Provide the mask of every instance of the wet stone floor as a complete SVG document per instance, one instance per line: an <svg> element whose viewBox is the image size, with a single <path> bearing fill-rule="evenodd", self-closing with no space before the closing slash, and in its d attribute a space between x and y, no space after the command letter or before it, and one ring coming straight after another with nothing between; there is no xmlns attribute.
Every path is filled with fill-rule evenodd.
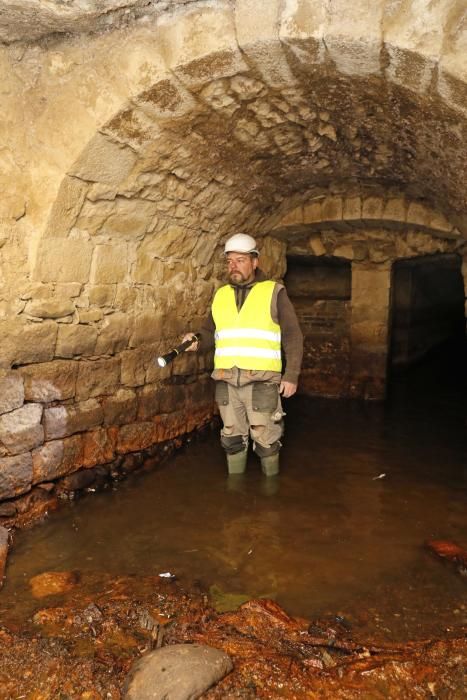
<svg viewBox="0 0 467 700"><path fill-rule="evenodd" d="M153 576L165 584L174 576L178 586L207 593L203 599L219 613L237 609L243 602L255 598L271 598L290 615L337 624L357 638L366 637L383 644L438 638L467 630L467 580L455 567L438 559L423 546L427 540L448 540L467 548L467 517L466 406L463 377L449 373L446 363L427 363L409 374L393 380L388 401L381 404L296 397L285 403L287 430L282 453L282 472L277 480L262 477L256 457L251 453L246 474L240 477L226 477L222 453L215 435L188 445L155 471L137 473L111 490L95 493L65 505L40 525L16 535L8 563L6 583L0 597L0 619L19 627L31 620L38 610L60 604L60 595L39 600L31 594L30 580L43 572L74 572L83 579L96 577Z"/></svg>

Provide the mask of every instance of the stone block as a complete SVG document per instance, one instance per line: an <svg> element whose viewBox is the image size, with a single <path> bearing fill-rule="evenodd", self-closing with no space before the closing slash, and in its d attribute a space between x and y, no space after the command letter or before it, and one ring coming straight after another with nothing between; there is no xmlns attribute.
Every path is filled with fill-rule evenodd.
<svg viewBox="0 0 467 700"><path fill-rule="evenodd" d="M92 254L92 244L84 240L68 239L57 239L45 238L40 242L33 274L33 279L42 282L77 282L84 283L89 280Z"/></svg>
<svg viewBox="0 0 467 700"><path fill-rule="evenodd" d="M304 207L300 206L293 209L283 216L280 221L279 226L288 226L292 225L301 224L304 222L304 213L303 208Z"/></svg>
<svg viewBox="0 0 467 700"><path fill-rule="evenodd" d="M44 427L46 440L51 440L68 436L98 427L103 423L104 416L102 407L98 401L94 399L91 399L69 406L58 406L44 409Z"/></svg>
<svg viewBox="0 0 467 700"><path fill-rule="evenodd" d="M80 309L79 314L79 324L90 324L97 323L103 319L104 315L103 310L96 308L90 309Z"/></svg>
<svg viewBox="0 0 467 700"><path fill-rule="evenodd" d="M155 363L157 350L154 348L149 348L145 347L121 352L121 382L124 386L131 387L141 386L145 384L146 376L146 371L149 363ZM166 376L172 370L169 364L164 371Z"/></svg>
<svg viewBox="0 0 467 700"><path fill-rule="evenodd" d="M20 296L21 300L40 299L47 299L53 296L54 288L54 284L31 283L26 286L23 290Z"/></svg>
<svg viewBox="0 0 467 700"><path fill-rule="evenodd" d="M116 285L104 285L94 285L90 287L88 291L89 297L89 303L100 307L113 306L116 294Z"/></svg>
<svg viewBox="0 0 467 700"><path fill-rule="evenodd" d="M76 229L90 236L94 236L100 233L103 225L108 217L115 213L117 204L113 201L104 201L92 202L86 199L80 213L76 223Z"/></svg>
<svg viewBox="0 0 467 700"><path fill-rule="evenodd" d="M181 385L173 384L162 386L159 394L160 410L161 414L169 414L177 411L184 410L187 402L187 389L190 385L194 387L195 397L195 402L202 399L201 382L196 382L195 384L189 385ZM197 359L196 355L190 353L190 359L191 363Z"/></svg>
<svg viewBox="0 0 467 700"><path fill-rule="evenodd" d="M121 282L124 280L127 273L128 263L128 246L125 244L116 244L114 245L97 245L94 251L91 268L90 280L91 284L109 284Z"/></svg>
<svg viewBox="0 0 467 700"><path fill-rule="evenodd" d="M362 220L381 220L383 216L383 207L384 203L381 197L365 197L362 203Z"/></svg>
<svg viewBox="0 0 467 700"><path fill-rule="evenodd" d="M75 394L75 390L77 374L77 362L57 360L52 362L22 367L19 371L24 381L24 396L26 401L48 403L53 401L73 398Z"/></svg>
<svg viewBox="0 0 467 700"><path fill-rule="evenodd" d="M137 299L137 289L129 285L123 284L119 284L116 288L115 299L114 304L116 308L118 308L125 313L131 312L133 314Z"/></svg>
<svg viewBox="0 0 467 700"><path fill-rule="evenodd" d="M162 44L167 64L183 82L191 86L200 85L209 81L231 76L248 70L237 45L237 40L230 3L218 0L215 6L205 5L172 17L168 17L164 22L159 24L159 40Z"/></svg>
<svg viewBox="0 0 467 700"><path fill-rule="evenodd" d="M383 354L387 354L385 344L387 337L387 323L381 322L387 319L376 320L363 317L361 321L357 322L352 321L351 332L351 336L352 348L354 349L358 346L372 348L382 348Z"/></svg>
<svg viewBox="0 0 467 700"><path fill-rule="evenodd" d="M66 474L76 471L82 466L83 458L83 435L79 434L66 437L63 441L63 448L64 446L61 470L62 468Z"/></svg>
<svg viewBox="0 0 467 700"><path fill-rule="evenodd" d="M322 200L318 200L309 203L304 206L303 215L303 222L307 224L315 223L319 223L323 221L322 206Z"/></svg>
<svg viewBox="0 0 467 700"><path fill-rule="evenodd" d="M143 254L152 259L157 258L165 258L173 256L177 258L187 259L193 251L198 241L192 230L181 226L173 225L168 225L161 231L152 234L145 239L138 251L139 256ZM163 271L166 266L161 266Z"/></svg>
<svg viewBox="0 0 467 700"><path fill-rule="evenodd" d="M369 258L372 262L377 263L384 263L394 259L396 254L396 246L392 242L384 244L380 243L369 247Z"/></svg>
<svg viewBox="0 0 467 700"><path fill-rule="evenodd" d="M388 80L416 93L425 94L429 91L430 85L433 78L433 71L437 64L431 57L426 57L413 50L401 48L398 40L394 45L385 44L387 53L388 63L385 69Z"/></svg>
<svg viewBox="0 0 467 700"><path fill-rule="evenodd" d="M444 233L453 232L453 226L450 222L441 212L437 212L433 211L431 215L429 223L429 227L437 231L441 231Z"/></svg>
<svg viewBox="0 0 467 700"><path fill-rule="evenodd" d="M115 458L115 453L113 445L106 430L102 428L96 430L87 432L83 434L83 457L82 464L85 468L89 468L98 465L109 463Z"/></svg>
<svg viewBox="0 0 467 700"><path fill-rule="evenodd" d="M128 346L130 335L130 319L128 315L121 313L116 313L111 315L106 316L98 335L95 350L95 355L105 355L114 354L124 349Z"/></svg>
<svg viewBox="0 0 467 700"><path fill-rule="evenodd" d="M154 258L152 253L141 247L137 254L137 258L134 273L134 279L136 283L156 285L162 283L164 276L164 269L166 265L161 261Z"/></svg>
<svg viewBox="0 0 467 700"><path fill-rule="evenodd" d="M153 119L169 119L175 117L179 117L192 111L196 104L192 94L186 89L173 74L156 81L151 87L143 92L134 99L135 104L146 114Z"/></svg>
<svg viewBox="0 0 467 700"><path fill-rule="evenodd" d="M70 170L70 175L77 177L82 180L116 185L125 180L130 173L136 161L136 155L130 148L121 146L102 134L98 132L93 138L83 152L78 160Z"/></svg>
<svg viewBox="0 0 467 700"><path fill-rule="evenodd" d="M433 212L429 208L425 207L422 203L418 202L410 202L407 213L407 223L416 225L420 226L429 227Z"/></svg>
<svg viewBox="0 0 467 700"><path fill-rule="evenodd" d="M137 405L136 393L132 390L128 389L119 389L115 394L105 398L101 401L104 413L104 424L108 426L111 425L119 425L132 423L136 421Z"/></svg>
<svg viewBox="0 0 467 700"><path fill-rule="evenodd" d="M153 422L138 422L122 426L118 433L117 442L117 453L124 454L145 449L159 442L159 436L160 432L158 424Z"/></svg>
<svg viewBox="0 0 467 700"><path fill-rule="evenodd" d="M32 457L30 452L25 453L0 459L0 500L9 498L13 498L30 490L32 482Z"/></svg>
<svg viewBox="0 0 467 700"><path fill-rule="evenodd" d="M294 2L286 2L281 7L280 38L285 41L290 42L297 39L301 43L311 38L321 41L326 23L327 15L326 8L321 1L299 0L294 0Z"/></svg>
<svg viewBox="0 0 467 700"><path fill-rule="evenodd" d="M55 296L59 298L67 298L71 299L79 297L82 289L82 285L77 282L70 282L68 283L54 284L55 290ZM52 295L48 294L45 298Z"/></svg>
<svg viewBox="0 0 467 700"><path fill-rule="evenodd" d="M55 355L60 358L71 358L75 356L89 356L94 354L98 333L97 329L88 325L78 324L59 326L58 331Z"/></svg>
<svg viewBox="0 0 467 700"><path fill-rule="evenodd" d="M20 454L39 446L44 440L44 430L41 422L43 407L39 404L30 403L1 416L0 417L0 440L8 450L10 454Z"/></svg>
<svg viewBox="0 0 467 700"><path fill-rule="evenodd" d="M407 204L406 200L402 197L396 197L388 199L384 206L383 218L386 220L391 220L397 222L406 222Z"/></svg>
<svg viewBox="0 0 467 700"><path fill-rule="evenodd" d="M308 244L312 254L316 256L321 256L326 254L326 249L319 234L310 237Z"/></svg>
<svg viewBox="0 0 467 700"><path fill-rule="evenodd" d="M343 212L343 198L338 196L333 196L327 197L322 201L322 216L324 221L338 221L342 220Z"/></svg>
<svg viewBox="0 0 467 700"><path fill-rule="evenodd" d="M0 370L0 414L3 414L13 410L19 408L23 405L25 397L23 379L20 373L13 371Z"/></svg>
<svg viewBox="0 0 467 700"><path fill-rule="evenodd" d="M464 46L458 50L457 61L451 62L445 54L439 68L437 88L439 94L447 105L466 116L467 114L467 88L465 78L465 43ZM453 73L453 68L458 75L457 78Z"/></svg>
<svg viewBox="0 0 467 700"><path fill-rule="evenodd" d="M88 187L88 183L74 177L66 176L62 181L53 206L46 227L45 237L65 237L74 225L84 201Z"/></svg>
<svg viewBox="0 0 467 700"><path fill-rule="evenodd" d="M113 237L133 240L138 236L144 235L147 231L156 213L156 205L152 202L140 199L118 199L113 206L112 213L104 218L102 225L99 229L99 233ZM111 275L107 268L107 276ZM105 276L105 269L101 272Z"/></svg>
<svg viewBox="0 0 467 700"><path fill-rule="evenodd" d="M45 319L49 318L51 319L62 318L73 314L75 310L75 306L70 300L53 298L42 300L33 300L28 303L25 308L25 313L33 317Z"/></svg>
<svg viewBox="0 0 467 700"><path fill-rule="evenodd" d="M352 245L349 244L347 245L336 246L333 255L337 257L343 258L349 260L353 260L355 256L354 249Z"/></svg>
<svg viewBox="0 0 467 700"><path fill-rule="evenodd" d="M145 344L159 342L163 336L164 331L165 333L166 320L165 316L158 315L156 312L151 312L147 311L139 314L135 317L134 330L130 340L130 347L138 347Z"/></svg>
<svg viewBox="0 0 467 700"><path fill-rule="evenodd" d="M415 252L419 254L437 252L438 250L438 243L433 240L433 238L424 232L413 230L408 233L406 238L408 246Z"/></svg>
<svg viewBox="0 0 467 700"><path fill-rule="evenodd" d="M64 466L64 440L53 440L46 443L32 452L32 462L33 472L32 483L37 484L46 481L51 481L67 473L68 467Z"/></svg>
<svg viewBox="0 0 467 700"><path fill-rule="evenodd" d="M321 122L318 126L317 131L319 135L325 137L334 142L338 141L337 140L337 134L336 129L333 125L329 123Z"/></svg>
<svg viewBox="0 0 467 700"><path fill-rule="evenodd" d="M344 199L343 206L343 219L350 221L359 221L362 217L362 202L360 197L357 196L353 197L348 197Z"/></svg>
<svg viewBox="0 0 467 700"><path fill-rule="evenodd" d="M371 308L375 309L377 314L382 309L387 309L389 305L390 272L387 268L371 269L359 269L354 264L352 272L352 319L358 312L358 308L362 307L364 315Z"/></svg>
<svg viewBox="0 0 467 700"><path fill-rule="evenodd" d="M280 15L280 11L282 3L278 0L271 0L262 6L262 11L258 13L258 5L256 0L238 0L236 4L236 15L235 17L237 34L240 45L253 45L259 41L270 40L278 40L278 30Z"/></svg>
<svg viewBox="0 0 467 700"><path fill-rule="evenodd" d="M89 361L85 360L81 360L79 364L77 381L76 396L78 400L84 400L92 397L113 394L117 389L120 383L120 358L109 359Z"/></svg>
<svg viewBox="0 0 467 700"><path fill-rule="evenodd" d="M53 360L58 325L53 321L45 321L41 323L24 323L17 319L0 323L0 330L3 340L0 346L0 366L9 367L16 365L45 362Z"/></svg>
<svg viewBox="0 0 467 700"><path fill-rule="evenodd" d="M290 86L296 82L288 64L285 53L279 39L280 13L283 4L278 0L272 0L263 4L260 13L255 0L237 0L235 14L236 29L238 42L244 52L259 71L267 83L273 87Z"/></svg>
<svg viewBox="0 0 467 700"><path fill-rule="evenodd" d="M328 55L336 64L337 70L347 75L367 77L370 74L376 74L380 72L381 38L373 39L367 36L363 39L360 36L352 40L346 36L344 40L339 32L336 36L332 36L326 33L326 47ZM347 14L346 18L354 14L354 9ZM378 6L380 3L372 3L372 6ZM369 5L365 5L366 10Z"/></svg>
<svg viewBox="0 0 467 700"><path fill-rule="evenodd" d="M149 384L137 390L138 409L137 414L138 420L145 421L150 420L160 412L160 407L159 394L161 387L155 384Z"/></svg>

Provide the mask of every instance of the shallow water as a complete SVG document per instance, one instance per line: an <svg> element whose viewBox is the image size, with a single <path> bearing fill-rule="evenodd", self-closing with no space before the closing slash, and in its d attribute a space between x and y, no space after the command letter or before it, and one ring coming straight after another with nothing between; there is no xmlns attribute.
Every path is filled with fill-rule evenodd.
<svg viewBox="0 0 467 700"><path fill-rule="evenodd" d="M354 628L390 639L424 638L467 623L467 579L423 549L426 539L448 539L467 547L467 475L465 433L466 420L465 383L452 361L427 363L410 374L394 381L389 399L384 405L345 401L330 401L297 397L286 402L287 433L282 455L282 471L278 480L262 478L256 457L251 454L246 475L227 479L217 436L187 446L156 471L134 475L114 490L93 494L61 509L40 526L18 534L8 563L7 582L0 597L0 615L30 616L34 609L45 605L30 598L28 580L38 572L72 570L146 574L173 573L186 585L199 580L209 591L218 609L227 609L250 597L265 596L275 598L289 613L309 618L340 613Z"/></svg>

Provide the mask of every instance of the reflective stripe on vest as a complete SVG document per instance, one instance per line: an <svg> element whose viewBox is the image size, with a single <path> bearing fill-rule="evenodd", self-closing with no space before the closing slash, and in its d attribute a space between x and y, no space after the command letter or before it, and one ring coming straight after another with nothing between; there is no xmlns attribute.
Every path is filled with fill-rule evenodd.
<svg viewBox="0 0 467 700"><path fill-rule="evenodd" d="M281 358L281 337L280 326L273 321L271 314L271 302L276 282L264 281L253 285L240 311L237 310L234 289L229 285L225 285L217 291L212 304L212 312L216 329L216 348L214 360L214 369L228 369L235 366L242 369L280 372L282 367Z"/></svg>

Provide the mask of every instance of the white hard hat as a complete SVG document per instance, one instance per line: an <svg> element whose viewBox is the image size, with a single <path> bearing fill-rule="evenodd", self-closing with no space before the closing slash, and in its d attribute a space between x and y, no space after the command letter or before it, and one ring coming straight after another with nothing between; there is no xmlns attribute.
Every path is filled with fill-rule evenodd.
<svg viewBox="0 0 467 700"><path fill-rule="evenodd" d="M239 233L230 237L225 244L224 255L230 252L245 253L259 255L259 253L256 247L256 242L254 238L247 234Z"/></svg>

